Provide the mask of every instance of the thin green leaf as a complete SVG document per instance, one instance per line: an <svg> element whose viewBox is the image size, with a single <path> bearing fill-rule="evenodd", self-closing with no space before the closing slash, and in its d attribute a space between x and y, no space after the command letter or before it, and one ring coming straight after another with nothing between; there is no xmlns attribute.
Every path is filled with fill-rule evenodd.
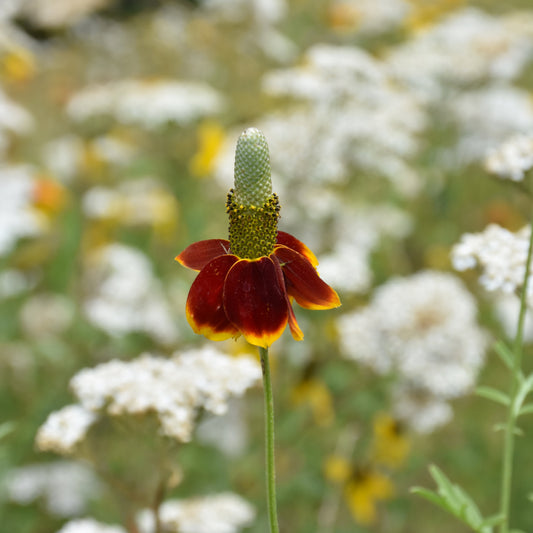
<svg viewBox="0 0 533 533"><path fill-rule="evenodd" d="M527 414L532 414L533 412L533 403L529 403L524 405L520 408L519 415L519 416Z"/></svg>
<svg viewBox="0 0 533 533"><path fill-rule="evenodd" d="M510 347L509 347L502 341L497 341L493 346L495 351L498 355L502 361L509 370L512 370L514 366L514 355Z"/></svg>
<svg viewBox="0 0 533 533"><path fill-rule="evenodd" d="M501 431L505 431L506 429L506 424L502 423L498 423L493 426L493 430L496 432ZM519 427L515 427L513 432L515 436L520 436L520 437L524 435L524 432Z"/></svg>
<svg viewBox="0 0 533 533"><path fill-rule="evenodd" d="M13 431L15 427L15 423L11 421L9 421L1 424L0 425L0 441L4 439L7 436Z"/></svg>
<svg viewBox="0 0 533 533"><path fill-rule="evenodd" d="M418 495L440 507L444 510L453 514L453 510L449 507L447 503L443 497L431 490L421 487L416 486L411 488L410 492Z"/></svg>
<svg viewBox="0 0 533 533"><path fill-rule="evenodd" d="M451 482L441 470L435 465L431 465L429 468L431 475L438 487L438 493L418 487L411 491L418 494L452 514L475 531L479 533L492 533L491 521L501 520L501 517L493 517L490 519L484 520L479 509L471 497L459 486Z"/></svg>
<svg viewBox="0 0 533 533"><path fill-rule="evenodd" d="M503 514L495 514L497 515L490 516L483 520L482 525L484 527L488 526L490 527L498 525L503 522L503 521L505 517Z"/></svg>
<svg viewBox="0 0 533 533"><path fill-rule="evenodd" d="M521 384L516 397L516 400L513 406L513 412L514 416L518 416L520 412L522 406L527 396L533 388L533 374L530 374Z"/></svg>
<svg viewBox="0 0 533 533"><path fill-rule="evenodd" d="M435 465L430 465L429 469L432 477L436 483L438 488L438 492L445 500L449 504L451 508L456 514L460 509L460 501L458 501L457 496L452 483L439 468Z"/></svg>
<svg viewBox="0 0 533 533"><path fill-rule="evenodd" d="M475 389L475 393L479 396L489 399L495 402L508 407L511 402L510 398L504 393L494 388L487 386L480 386Z"/></svg>

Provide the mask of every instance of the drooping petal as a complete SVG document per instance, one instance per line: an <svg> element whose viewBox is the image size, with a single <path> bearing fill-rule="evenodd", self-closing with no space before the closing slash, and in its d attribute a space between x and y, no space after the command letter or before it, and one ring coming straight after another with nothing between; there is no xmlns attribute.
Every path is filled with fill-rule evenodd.
<svg viewBox="0 0 533 533"><path fill-rule="evenodd" d="M242 259L235 263L229 271L225 281L223 298L226 315L229 319L245 337L248 342L256 346L269 347L283 332L288 320L288 307L285 286L280 283L274 262L268 257L262 257L255 260Z"/></svg>
<svg viewBox="0 0 533 533"><path fill-rule="evenodd" d="M223 303L223 292L225 280L230 269L239 259L233 255L223 255L214 259L202 269L191 286L186 305L186 315L189 323L195 333L203 335L212 340L225 340L238 334L238 330L231 322L226 315Z"/></svg>
<svg viewBox="0 0 533 533"><path fill-rule="evenodd" d="M279 244L288 247L306 257L313 267L315 267L318 265L318 261L316 257L310 249L302 242L292 235L288 233L282 231L278 231L277 238L277 244Z"/></svg>
<svg viewBox="0 0 533 533"><path fill-rule="evenodd" d="M228 240L220 239L209 239L205 240L199 241L190 245L177 256L175 258L176 261L188 268L199 271L203 269L209 262L218 257L229 253L230 244Z"/></svg>
<svg viewBox="0 0 533 533"><path fill-rule="evenodd" d="M298 324L294 311L292 307L292 304L286 291L286 286L285 281L281 267L279 261L275 256L270 256L275 266L276 271L276 275L278 282L284 289L285 296L287 304L288 316L288 321L290 329L292 335L295 340L300 341L304 339L304 335Z"/></svg>
<svg viewBox="0 0 533 533"><path fill-rule="evenodd" d="M293 297L301 307L312 309L328 309L337 307L341 305L339 297L335 291L319 277L315 269L309 261L301 254L292 249L285 246L276 246L272 255L276 257L279 261L286 281L286 287L288 295Z"/></svg>

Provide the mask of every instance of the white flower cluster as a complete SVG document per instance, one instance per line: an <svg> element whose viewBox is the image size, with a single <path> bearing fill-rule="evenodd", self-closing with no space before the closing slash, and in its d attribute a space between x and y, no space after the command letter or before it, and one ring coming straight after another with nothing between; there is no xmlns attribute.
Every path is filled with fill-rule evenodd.
<svg viewBox="0 0 533 533"><path fill-rule="evenodd" d="M502 18L495 17L472 7L455 11L438 23L402 45L394 47L388 57L388 61L398 76L407 81L414 88L433 100L442 97L444 87L449 84L467 84L486 79L507 80L519 75L531 56L533 42L526 28L519 28Z"/></svg>
<svg viewBox="0 0 533 533"><path fill-rule="evenodd" d="M34 124L33 118L25 109L11 101L4 93L0 86L0 154L3 154L9 145L9 137L11 133L20 134L26 134L33 128Z"/></svg>
<svg viewBox="0 0 533 533"><path fill-rule="evenodd" d="M344 315L339 320L341 346L346 356L371 367L379 373L396 372L399 381L412 389L442 400L455 398L466 394L474 384L479 370L483 362L487 339L485 334L476 323L476 302L459 279L448 273L433 271L424 271L405 278L396 278L389 281L376 290L370 303L365 309Z"/></svg>
<svg viewBox="0 0 533 533"><path fill-rule="evenodd" d="M42 2L39 0L25 0L22 4L20 15L29 19L34 27L53 29L70 26L75 24L88 15L97 10L111 3L110 0L50 0L46 2Z"/></svg>
<svg viewBox="0 0 533 533"><path fill-rule="evenodd" d="M63 517L76 516L84 511L88 499L95 494L98 488L98 483L92 471L79 463L67 461L57 461L46 463L29 465L11 470L6 475L5 485L9 499L20 504L27 504L38 499L43 499L47 509L51 514Z"/></svg>
<svg viewBox="0 0 533 533"><path fill-rule="evenodd" d="M72 181L82 172L87 170L88 161L117 166L124 166L130 163L136 152L136 148L129 142L116 135L110 134L99 136L89 140L83 139L74 135L65 135L52 140L44 145L42 158L47 169L64 182Z"/></svg>
<svg viewBox="0 0 533 533"><path fill-rule="evenodd" d="M160 282L155 277L149 260L141 251L118 243L114 243L96 250L89 258L86 264L84 280L88 295L84 303L84 310L87 317L94 325L113 335L122 335L135 331L140 331L165 344L172 344L177 338L177 329L168 304L164 296Z"/></svg>
<svg viewBox="0 0 533 533"><path fill-rule="evenodd" d="M342 14L343 22L340 29L344 31L351 31L358 34L371 35L387 32L401 24L410 11L410 5L408 1L404 0L381 0L377 2L374 0L335 0L330 5L330 10L331 18L335 18L336 11ZM335 21L333 20L333 24L335 27Z"/></svg>
<svg viewBox="0 0 533 533"><path fill-rule="evenodd" d="M319 270L322 277L338 290L344 291L349 293L364 292L370 287L373 277L369 262L370 255L378 245L381 237L386 236L397 238L402 238L408 235L412 228L412 222L407 213L388 205L378 205L371 208L346 209L344 211L338 201L337 208L342 208L336 220L333 242L335 243L332 251L320 258Z"/></svg>
<svg viewBox="0 0 533 533"><path fill-rule="evenodd" d="M477 90L465 91L449 101L445 107L448 111L447 115L454 123L458 130L459 137L452 155L460 165L478 161L486 156L487 151L499 145L518 132L533 131L533 105L530 94L525 90L503 85L495 85Z"/></svg>
<svg viewBox="0 0 533 533"><path fill-rule="evenodd" d="M67 107L67 112L74 121L82 121L94 116L108 115L125 124L136 124L152 129L162 126L169 122L185 125L205 116L210 116L220 111L222 107L222 97L211 87L203 83L168 80L122 80L105 84L88 87L73 96Z"/></svg>
<svg viewBox="0 0 533 533"><path fill-rule="evenodd" d="M207 345L203 348L175 354L171 359L145 354L132 361L113 360L91 369L83 369L72 378L70 385L79 403L51 414L36 436L39 448L66 454L74 453L77 445L83 438L91 424L106 415L111 417L154 413L161 424L160 430L163 435L185 442L190 441L198 409L202 408L215 414L225 414L230 397L238 397L260 381L261 373L259 365L254 359L246 357L233 358Z"/></svg>
<svg viewBox="0 0 533 533"><path fill-rule="evenodd" d="M523 181L525 173L533 167L533 134L520 134L512 137L496 149L491 150L487 155L485 159L485 167L487 171L502 178L509 179L515 181Z"/></svg>
<svg viewBox="0 0 533 533"><path fill-rule="evenodd" d="M186 500L170 500L163 502L159 509L159 518L164 531L170 533L234 533L251 524L255 516L254 508L246 501L238 495L231 493L223 493L215 495L193 498ZM152 512L144 512L140 518L141 529L143 533L154 533Z"/></svg>
<svg viewBox="0 0 533 533"><path fill-rule="evenodd" d="M72 404L50 414L45 422L39 429L36 436L36 444L39 449L43 451L50 451L67 456L74 454L77 447L84 439L89 429L98 418L96 413L88 410L81 405L76 404Z"/></svg>
<svg viewBox="0 0 533 533"><path fill-rule="evenodd" d="M156 180L151 178L146 178L123 182L114 188L98 186L91 189L83 196L83 209L88 218L95 219L108 219L117 220L127 225L134 226L150 225L161 226L175 219L177 215L177 203L173 196Z"/></svg>
<svg viewBox="0 0 533 533"><path fill-rule="evenodd" d="M9 253L19 239L39 235L43 229L43 222L37 213L32 207L33 195L35 186L34 179L34 173L30 167L22 166L0 166L0 256Z"/></svg>
<svg viewBox="0 0 533 533"><path fill-rule="evenodd" d="M263 85L266 92L271 95L295 97L308 104L304 109L299 105L279 116L267 117L260 127L269 140L273 171L289 179L303 179L325 183L346 182L349 170L355 167L389 178L401 193L408 195L416 193L420 184L418 176L405 161L417 153L419 146L418 135L426 125L426 117L422 102L404 88L392 74L388 66L361 49L349 46L322 45L312 46L306 53L303 66L272 72L265 77Z"/></svg>
<svg viewBox="0 0 533 533"><path fill-rule="evenodd" d="M458 243L452 248L451 257L454 268L459 271L480 267L482 271L479 281L487 291L501 291L505 293L512 293L523 285L524 279L530 233L530 226L526 226L514 233L495 224L491 224L479 233L467 233L463 235ZM533 288L529 285L531 294Z"/></svg>
<svg viewBox="0 0 533 533"><path fill-rule="evenodd" d="M123 527L116 525L107 525L90 518L79 519L70 521L61 528L57 533L127 533Z"/></svg>

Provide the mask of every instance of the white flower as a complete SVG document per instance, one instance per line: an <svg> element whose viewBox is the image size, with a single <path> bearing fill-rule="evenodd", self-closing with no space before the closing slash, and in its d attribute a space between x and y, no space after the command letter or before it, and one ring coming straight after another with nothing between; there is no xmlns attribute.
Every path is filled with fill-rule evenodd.
<svg viewBox="0 0 533 533"><path fill-rule="evenodd" d="M149 259L139 250L120 244L112 244L97 250L89 259L85 273L85 283L88 294L85 300L84 309L88 319L95 325L112 335L118 336L135 331L140 331L165 344L172 344L177 338L177 329L159 281L154 275Z"/></svg>
<svg viewBox="0 0 533 533"><path fill-rule="evenodd" d="M525 173L533 167L533 134L514 135L499 147L490 151L485 159L485 168L491 173L495 174L500 177L510 179L514 181L522 181Z"/></svg>
<svg viewBox="0 0 533 533"><path fill-rule="evenodd" d="M9 498L13 501L24 504L43 498L48 511L57 516L67 517L78 515L85 510L88 499L95 494L98 487L98 483L91 470L79 463L67 461L57 461L53 462L28 465L14 469L8 472L6 478L6 487Z"/></svg>
<svg viewBox="0 0 533 533"><path fill-rule="evenodd" d="M521 29L515 25L507 25L504 18L497 18L472 7L455 11L430 28L401 45L391 48L388 61L398 76L408 82L425 96L435 100L442 98L446 86L450 84L460 85L489 78L506 80L518 76L532 55L532 41L525 28Z"/></svg>
<svg viewBox="0 0 533 533"><path fill-rule="evenodd" d="M0 256L9 253L20 238L38 236L43 230L43 221L32 207L33 195L35 183L34 173L30 167L24 166L0 166Z"/></svg>
<svg viewBox="0 0 533 533"><path fill-rule="evenodd" d="M520 301L518 297L513 294L501 294L496 297L494 304L494 309L496 317L499 321L506 335L510 339L514 339L516 335L520 308ZM533 312L528 308L526 312L523 330L523 338L525 342L533 342Z"/></svg>
<svg viewBox="0 0 533 533"><path fill-rule="evenodd" d="M52 0L45 2L38 0L26 0L23 5L22 14L31 20L33 26L54 29L75 24L84 17L110 3L110 0Z"/></svg>
<svg viewBox="0 0 533 533"><path fill-rule="evenodd" d="M429 434L450 421L453 417L453 411L450 405L443 399L430 393L403 384L394 388L392 402L395 417L415 432L423 434Z"/></svg>
<svg viewBox="0 0 533 533"><path fill-rule="evenodd" d="M322 44L311 47L306 53L303 66L269 72L263 79L263 88L269 94L300 99L301 103L290 108L282 114L267 116L258 124L269 140L273 172L293 181L325 183L345 183L354 167L388 178L401 193L409 196L418 193L420 180L408 163L409 159L418 153L419 145L418 135L427 124L423 103L398 82L385 63L376 59L363 50L352 46L336 46Z"/></svg>
<svg viewBox="0 0 533 533"><path fill-rule="evenodd" d="M57 533L127 533L123 526L107 525L90 518L84 518L70 521L61 528Z"/></svg>
<svg viewBox="0 0 533 533"><path fill-rule="evenodd" d="M488 291L501 291L505 293L512 293L523 285L530 232L530 227L526 226L515 234L495 224L491 224L482 232L474 234L469 233L462 235L460 241L453 247L451 255L454 268L460 271L470 269L479 266L482 271L479 281ZM529 283L529 289L533 289Z"/></svg>
<svg viewBox="0 0 533 533"><path fill-rule="evenodd" d="M88 430L97 419L96 414L86 409L80 405L72 404L50 414L45 422L39 429L37 433L36 440L37 447L43 451L52 451L64 455L70 455L74 453L77 446L85 437Z"/></svg>
<svg viewBox="0 0 533 533"><path fill-rule="evenodd" d="M331 5L331 10L339 9L347 20L345 24L340 28L343 30L352 30L354 33L366 35L373 35L389 31L401 23L409 12L410 8L409 2L405 0L336 0Z"/></svg>
<svg viewBox="0 0 533 533"><path fill-rule="evenodd" d="M459 279L451 274L433 271L424 271L405 278L392 279L376 290L369 306L365 309L342 316L338 321L342 348L348 357L367 364L380 372L394 369L402 380L441 398L453 398L466 394L473 385L484 358L487 337L476 323L476 303Z"/></svg>
<svg viewBox="0 0 533 533"><path fill-rule="evenodd" d="M232 358L211 347L177 353L170 359L145 354L130 362L114 360L91 369L83 369L72 378L70 385L84 409L94 412L102 412L114 416L155 412L160 422L163 434L182 441L190 441L197 411L202 408L215 414L224 414L227 409L227 403L231 397L238 397L260 380L261 373L258 363L250 358Z"/></svg>
<svg viewBox="0 0 533 533"><path fill-rule="evenodd" d="M217 92L208 85L197 82L189 82L169 80L148 81L138 80L124 80L85 88L74 96L68 104L67 111L71 118L77 121L85 120L93 116L104 115L110 115L120 122L126 124L137 124L152 129L159 127L168 122L174 122L184 125L203 117L212 115L220 111L222 104L221 98Z"/></svg>
<svg viewBox="0 0 533 533"><path fill-rule="evenodd" d="M252 506L238 495L231 493L223 493L215 495L193 498L186 500L167 500L159 507L159 518L165 532L172 533L236 533L242 528L250 525L255 517L255 512ZM147 511L140 516L141 530L145 533L153 533L154 529L153 522L153 515Z"/></svg>
<svg viewBox="0 0 533 533"><path fill-rule="evenodd" d="M526 91L503 85L463 92L452 99L444 106L448 116L452 119L459 130L459 139L455 148L453 157L462 164L482 160L490 149L504 142L510 137L520 132L533 131L533 105L530 94Z"/></svg>
<svg viewBox="0 0 533 533"><path fill-rule="evenodd" d="M136 226L151 225L155 227L168 225L176 221L177 213L177 204L174 198L156 179L144 178L125 182L120 184L114 189L108 187L98 186L92 188L83 196L83 209L88 218L99 219L115 219L126 225Z"/></svg>
<svg viewBox="0 0 533 533"><path fill-rule="evenodd" d="M19 316L23 328L26 333L35 338L42 337L48 337L58 335L64 332L71 325L74 315L74 306L73 302L63 295L50 293L43 293L31 297L27 299L21 309Z"/></svg>

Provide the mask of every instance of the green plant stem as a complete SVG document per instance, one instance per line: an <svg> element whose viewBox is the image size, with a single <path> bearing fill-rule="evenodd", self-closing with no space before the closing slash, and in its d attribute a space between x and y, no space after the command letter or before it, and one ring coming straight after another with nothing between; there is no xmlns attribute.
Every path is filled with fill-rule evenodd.
<svg viewBox="0 0 533 533"><path fill-rule="evenodd" d="M527 296L528 284L531 268L531 262L533 250L533 223L530 237L524 277L520 300L520 309L516 333L513 344L513 372L511 388L510 401L504 439L503 457L502 466L500 512L504 518L499 528L500 533L509 533L511 491L513 468L514 444L516 428L516 421L517 415L515 407L516 402L521 380L521 371L523 347L523 334L527 305Z"/></svg>
<svg viewBox="0 0 533 533"><path fill-rule="evenodd" d="M276 490L275 471L274 427L274 410L270 367L267 348L259 347L263 377L265 416L266 473L267 499L267 504L270 528L270 533L279 533L279 528L277 516Z"/></svg>

